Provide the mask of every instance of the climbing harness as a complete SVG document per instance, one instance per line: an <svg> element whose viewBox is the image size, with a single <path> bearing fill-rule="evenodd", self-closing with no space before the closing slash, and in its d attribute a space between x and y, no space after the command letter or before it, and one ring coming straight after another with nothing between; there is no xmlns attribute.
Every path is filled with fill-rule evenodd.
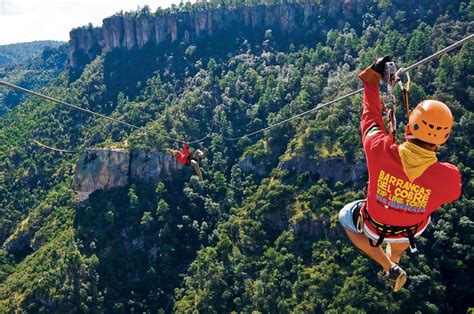
<svg viewBox="0 0 474 314"><path fill-rule="evenodd" d="M416 246L414 237L422 223L417 224L412 226L396 226L385 224L378 222L371 217L368 212L366 204L362 210L361 209L361 214L363 221L366 221L372 225L376 231L376 232L379 237L375 245L373 240L369 238L369 242L372 247L376 247L380 246L383 242L385 238L392 236L397 236L401 235L404 237L409 239L410 251L413 253L417 252L417 248Z"/></svg>
<svg viewBox="0 0 474 314"><path fill-rule="evenodd" d="M381 223L373 219L369 214L367 208L367 204L366 200L360 202L355 205L356 207L353 212L353 223L357 230L360 234L364 233L364 223L369 223L373 227L376 232L379 240L375 241L368 237L369 244L373 247L377 247L381 245L386 238L393 236L397 236L401 235L409 240L411 254L417 252L417 249L415 241L415 236L419 228L424 222L414 225L410 226L395 226Z"/></svg>
<svg viewBox="0 0 474 314"><path fill-rule="evenodd" d="M395 134L396 136L397 122L396 115L397 103L395 95L393 93L394 87L398 84L403 96L403 101L407 119L409 118L409 97L410 77L409 72L405 72L408 80L404 86L400 77L404 70L402 67L398 71L394 62L387 62L385 66L383 80L387 86L387 94L383 99L382 103L383 109L386 113L389 131L389 135L394 143L396 141ZM370 237L367 237L370 245L373 247L378 247L383 243L384 239L388 237L401 235L409 239L410 247L410 251L414 254L417 250L414 237L421 223L413 226L395 226L381 223L373 219L368 213L366 200L357 204L353 214L354 224L359 233L364 233L364 221L370 224L374 229L378 235L378 239L375 243ZM365 188L365 194L367 194L368 188L368 182ZM387 103L390 103L390 108L387 108Z"/></svg>
<svg viewBox="0 0 474 314"><path fill-rule="evenodd" d="M355 204L355 209L353 210L352 217L354 225L359 234L362 234L363 232L363 223L361 214L361 210L365 205L366 200L364 200Z"/></svg>

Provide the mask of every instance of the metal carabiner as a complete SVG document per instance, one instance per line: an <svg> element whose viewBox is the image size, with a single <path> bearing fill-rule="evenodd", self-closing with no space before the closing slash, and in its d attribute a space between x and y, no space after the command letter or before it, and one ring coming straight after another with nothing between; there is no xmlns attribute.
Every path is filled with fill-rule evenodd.
<svg viewBox="0 0 474 314"><path fill-rule="evenodd" d="M386 112L388 123L389 131L393 141L395 141L395 133L397 128L396 113L396 99L393 93L393 89L396 84L398 80L396 66L394 62L387 62L385 66L384 75L383 79L387 86L387 93L386 100L391 103L391 107L392 108L388 109L384 102L384 108Z"/></svg>
<svg viewBox="0 0 474 314"><path fill-rule="evenodd" d="M402 93L405 111L406 113L407 119L409 119L409 113L410 115L409 108L409 96L411 79L408 71L405 71L405 68L400 68L396 73L397 81L399 86ZM403 71L404 72L407 78L405 85L403 83L401 79L400 80L400 75Z"/></svg>
<svg viewBox="0 0 474 314"><path fill-rule="evenodd" d="M383 79L386 84L388 85L391 83L393 86L393 79L397 72L395 62L391 61L390 62L386 62L384 70L384 75Z"/></svg>

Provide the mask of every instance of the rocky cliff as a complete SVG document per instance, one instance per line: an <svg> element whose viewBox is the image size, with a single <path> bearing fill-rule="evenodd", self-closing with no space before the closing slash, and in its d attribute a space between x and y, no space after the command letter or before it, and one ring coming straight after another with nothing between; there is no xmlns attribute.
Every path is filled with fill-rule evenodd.
<svg viewBox="0 0 474 314"><path fill-rule="evenodd" d="M277 168L283 170L288 169L298 173L307 172L314 175L315 174L324 179L328 179L334 183L339 181L344 183L352 181L352 182L356 182L362 178L366 173L366 165L364 160L360 160L355 163L348 162L345 158L339 157L330 158L318 160L314 160L305 155L300 157L294 157L291 159L280 162Z"/></svg>
<svg viewBox="0 0 474 314"><path fill-rule="evenodd" d="M256 163L253 156L252 155L248 155L247 157L239 161L239 166L241 170L245 173L252 173L257 175L261 177L263 177L269 173L269 172L263 161L260 161Z"/></svg>
<svg viewBox="0 0 474 314"><path fill-rule="evenodd" d="M327 5L317 5L313 2L245 6L212 8L190 12L177 12L154 16L150 14L146 15L117 15L104 19L102 28L85 27L72 30L70 34L69 65L74 68L86 63L102 51L109 52L117 48L122 49L143 48L146 44L156 45L177 42L193 42L203 37L220 34L227 36L237 36L242 33L263 35L264 30L272 29L277 38L281 38L288 43L299 43L307 36L323 35L329 27L343 26L343 19L350 19L361 15L364 11L364 6L357 2L332 1ZM305 29L304 34L300 29Z"/></svg>
<svg viewBox="0 0 474 314"><path fill-rule="evenodd" d="M89 27L82 28L73 30L70 33L68 56L69 66L73 68L82 67L91 60L98 54L101 52L101 48L103 40L102 32L100 28Z"/></svg>
<svg viewBox="0 0 474 314"><path fill-rule="evenodd" d="M373 15L381 15L382 20L399 13L401 8L408 21L416 21L418 17L426 17L426 13L431 12L435 17L442 6L435 2L429 5L412 0L404 2L402 7L395 5L380 4L374 11L367 12L367 1L356 0L348 1L323 0L319 1L303 0L291 3L226 6L195 5L192 9L166 10L156 15L142 12L119 14L104 19L101 27L95 28L90 25L74 29L70 32L69 51L69 65L73 73L79 74L85 65L102 52L110 52L115 49L142 49L145 45L169 47L174 43L193 43L210 36L235 43L236 38L242 37L260 44L265 30L271 29L276 42L284 46L291 44L312 43L326 40L325 35L329 29L342 29L348 22L359 32L364 26L365 21Z"/></svg>
<svg viewBox="0 0 474 314"><path fill-rule="evenodd" d="M89 195L95 191L101 189L111 189L126 186L132 180L150 180L153 182L158 182L171 176L173 172L182 169L182 166L178 164L174 158L168 153L154 151L150 152L138 151L132 151L117 149L92 149L85 152L80 156L75 169L74 182L78 204L88 199Z"/></svg>
<svg viewBox="0 0 474 314"><path fill-rule="evenodd" d="M75 188L79 202L86 200L91 193L97 190L124 186L128 184L130 172L130 154L127 150L109 149L111 150L93 149L81 154L75 169L74 182Z"/></svg>

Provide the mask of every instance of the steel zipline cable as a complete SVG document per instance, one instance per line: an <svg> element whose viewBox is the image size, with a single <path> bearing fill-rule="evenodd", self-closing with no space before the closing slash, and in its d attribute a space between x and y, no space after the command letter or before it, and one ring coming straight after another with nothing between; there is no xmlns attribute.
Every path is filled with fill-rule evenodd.
<svg viewBox="0 0 474 314"><path fill-rule="evenodd" d="M231 141L235 141L245 137L252 136L263 132L277 126L301 117L312 113L324 107L331 105L349 97L353 96L363 91L365 89L361 88L351 92L326 103L320 103L315 107L291 117L269 125L268 126L253 132L242 135L237 137L229 138L223 136L225 140ZM449 46L409 66L405 68L400 68L399 74L403 74L420 66L429 62L434 59L443 55L453 50L474 39L474 34L472 34L456 42Z"/></svg>
<svg viewBox="0 0 474 314"><path fill-rule="evenodd" d="M238 140L245 137L252 136L258 134L275 127L303 116L311 113L318 110L319 109L330 105L357 94L363 91L363 88L357 90L345 95L335 99L327 103L321 104L322 103L319 104L315 107L311 109L281 121L271 124L266 127L256 131L237 137L231 138L224 137L225 140L232 141Z"/></svg>
<svg viewBox="0 0 474 314"><path fill-rule="evenodd" d="M147 131L144 127L140 127L124 121L116 119L112 117L72 104L56 99L51 97L10 83L0 80L0 85L28 94L42 98L49 101L53 102L75 109L110 121L119 124L138 130L142 130L146 133L153 133L159 136L163 136L163 137L176 142L184 143L185 141L168 136L157 132ZM206 139L211 136L212 130L212 126L210 130L203 138L189 142L188 144L198 143Z"/></svg>
<svg viewBox="0 0 474 314"><path fill-rule="evenodd" d="M147 133L153 133L157 135L176 142L183 143L187 141L174 138L157 132L147 131L144 127L140 127L102 114L73 104L68 103L28 89L0 80L0 85L25 93L42 98L49 101L64 105L69 107L98 117L104 119L135 129L142 130ZM238 140L242 138L255 135L280 125L314 112L324 107L331 105L349 97L353 96L363 91L363 87L359 89L351 92L326 103L319 103L316 107L295 115L291 117L269 125L261 129L237 137L229 138L222 135L225 140L232 141ZM470 35L435 53L405 68L400 69L399 73L403 74L431 61L453 50L474 39L474 34ZM214 119L213 119L210 130L204 137L199 139L187 142L188 144L192 144L201 142L210 137L213 131L214 123Z"/></svg>
<svg viewBox="0 0 474 314"><path fill-rule="evenodd" d="M47 149L53 151L65 154L73 154L78 152L79 151L74 151L70 150L60 149L46 145L42 143L35 139L32 139L32 142L39 146Z"/></svg>

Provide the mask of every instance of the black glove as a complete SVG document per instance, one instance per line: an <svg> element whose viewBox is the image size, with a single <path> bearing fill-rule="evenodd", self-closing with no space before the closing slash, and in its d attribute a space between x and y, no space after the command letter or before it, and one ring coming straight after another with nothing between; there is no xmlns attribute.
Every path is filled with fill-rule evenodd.
<svg viewBox="0 0 474 314"><path fill-rule="evenodd" d="M383 77L384 77L385 67L387 62L391 62L392 60L393 59L389 56L385 56L382 58L378 58L371 67L372 69L378 73Z"/></svg>
<svg viewBox="0 0 474 314"><path fill-rule="evenodd" d="M385 57L377 59L374 63L359 74L359 78L366 83L379 83L381 78L386 84L393 78L396 71L395 65L390 56L385 56ZM375 72L381 75L380 77L374 73ZM367 70L371 69L371 71Z"/></svg>
<svg viewBox="0 0 474 314"><path fill-rule="evenodd" d="M385 56L385 57L377 59L377 60L371 67L373 70L381 75L383 81L388 84L391 83L393 86L396 75L396 73L397 69L395 64L390 56Z"/></svg>

